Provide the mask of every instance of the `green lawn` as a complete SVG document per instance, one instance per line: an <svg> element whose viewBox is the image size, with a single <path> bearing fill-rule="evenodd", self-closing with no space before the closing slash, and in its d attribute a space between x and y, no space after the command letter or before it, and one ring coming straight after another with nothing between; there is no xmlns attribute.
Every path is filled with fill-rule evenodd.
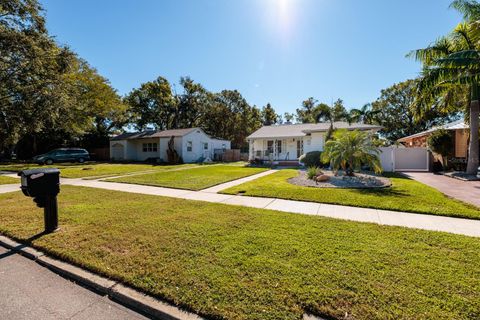
<svg viewBox="0 0 480 320"><path fill-rule="evenodd" d="M20 184L20 179L12 178L13 177L8 177L0 175L0 185L3 184L12 184L16 183Z"/></svg>
<svg viewBox="0 0 480 320"><path fill-rule="evenodd" d="M102 177L109 177L117 175L127 174L155 170L161 171L166 170L175 169L183 167L192 167L196 164L170 165L133 164L96 163L92 162L93 163L79 164L55 164L50 166L46 166L34 164L18 164L0 165L0 170L18 171L27 169L38 168L46 168L50 167L59 168L61 171L61 176L65 178Z"/></svg>
<svg viewBox="0 0 480 320"><path fill-rule="evenodd" d="M60 232L40 237L30 242L36 247L62 259L100 273L209 317L219 319L299 319L306 310L325 316L342 319L347 314L350 319L478 319L480 315L480 239L450 234L337 220L258 209L70 186L63 186L59 198ZM0 232L23 241L43 231L43 211L19 192L0 194Z"/></svg>
<svg viewBox="0 0 480 320"><path fill-rule="evenodd" d="M236 164L230 165L204 166L186 170L163 172L158 172L128 177L124 177L106 180L108 181L130 183L146 185L169 187L173 188L193 190L199 190L230 181L262 172L268 170L264 168L251 168Z"/></svg>
<svg viewBox="0 0 480 320"><path fill-rule="evenodd" d="M435 189L398 174L387 174L392 182L392 187L383 189L370 190L360 189L343 189L303 187L291 184L287 180L297 175L299 171L286 169L278 172L222 191L222 193L233 194L242 193L249 196L257 196L335 204L352 206L421 213L480 219L480 209L468 204L448 198Z"/></svg>

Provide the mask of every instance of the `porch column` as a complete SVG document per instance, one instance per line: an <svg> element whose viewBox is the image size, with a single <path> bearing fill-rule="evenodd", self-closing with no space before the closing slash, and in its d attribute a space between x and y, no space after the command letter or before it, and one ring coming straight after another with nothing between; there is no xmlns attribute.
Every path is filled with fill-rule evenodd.
<svg viewBox="0 0 480 320"><path fill-rule="evenodd" d="M274 139L273 142L273 160L276 160L277 153L276 142L278 140Z"/></svg>

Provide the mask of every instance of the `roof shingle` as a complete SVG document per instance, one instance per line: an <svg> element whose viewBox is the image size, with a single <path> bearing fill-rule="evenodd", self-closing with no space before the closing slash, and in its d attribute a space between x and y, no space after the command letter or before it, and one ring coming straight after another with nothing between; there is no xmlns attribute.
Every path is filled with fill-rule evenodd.
<svg viewBox="0 0 480 320"><path fill-rule="evenodd" d="M306 136L307 133L318 132L327 132L331 124L328 122L321 123L293 124L289 124L266 126L262 127L247 137L247 139L264 138L280 138L301 137ZM381 126L356 123L349 124L346 122L334 122L334 129L361 130L378 130L382 128Z"/></svg>
<svg viewBox="0 0 480 320"><path fill-rule="evenodd" d="M113 141L118 140L127 140L147 138L154 138L169 137L173 136L178 137L184 136L193 131L198 130L202 130L198 128L188 128L184 129L175 129L159 131L150 131L130 133L123 133L110 139Z"/></svg>

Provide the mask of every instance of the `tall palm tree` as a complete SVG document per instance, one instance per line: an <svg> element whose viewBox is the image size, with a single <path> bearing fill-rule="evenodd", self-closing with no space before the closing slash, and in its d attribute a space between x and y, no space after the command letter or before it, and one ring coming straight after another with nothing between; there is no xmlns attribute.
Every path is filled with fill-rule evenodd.
<svg viewBox="0 0 480 320"><path fill-rule="evenodd" d="M346 121L350 124L352 121L349 113L345 109L343 105L343 101L339 99L331 106L324 103L321 103L316 106L314 110L314 117L316 122L329 122L330 124L329 130L327 132L326 137L326 141L331 139L332 134L334 129L334 122L339 121Z"/></svg>
<svg viewBox="0 0 480 320"><path fill-rule="evenodd" d="M441 97L456 96L452 93L463 88L468 88L469 94L469 106L466 115L470 122L470 135L468 151L467 174L477 175L479 163L479 115L480 107L479 103L480 95L480 4L472 0L454 0L450 6L463 14L464 20L448 35L441 38L427 48L414 51L409 54L424 65L418 88L421 95L431 100L437 100Z"/></svg>
<svg viewBox="0 0 480 320"><path fill-rule="evenodd" d="M320 122L327 122L327 120L330 124L329 130L328 130L326 135L325 140L326 141L330 140L334 129L334 120L335 122L333 108L328 105L324 103L320 103L320 104L316 106L315 111L316 112L315 119L317 123Z"/></svg>

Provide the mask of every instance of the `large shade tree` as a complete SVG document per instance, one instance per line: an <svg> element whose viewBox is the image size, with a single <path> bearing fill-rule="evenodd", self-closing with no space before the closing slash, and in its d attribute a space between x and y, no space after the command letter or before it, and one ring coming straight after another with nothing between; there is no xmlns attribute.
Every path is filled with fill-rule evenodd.
<svg viewBox="0 0 480 320"><path fill-rule="evenodd" d="M79 141L84 134L88 132L96 136L100 133L107 139L110 130L123 109L119 96L106 80L68 48L57 44L46 30L44 13L40 4L35 0L1 0L0 5L0 152L8 156L14 150L23 157L28 157L37 152L73 141Z"/></svg>
<svg viewBox="0 0 480 320"><path fill-rule="evenodd" d="M417 106L417 80L406 80L395 84L381 91L380 97L371 103L371 110L361 110L361 118L366 123L373 124L377 124L381 126L380 135L392 143L399 139L428 129L433 126L457 119L458 115L458 106L450 104L446 105L433 104L425 101ZM355 108L351 112L355 118ZM429 106L425 109L423 106Z"/></svg>
<svg viewBox="0 0 480 320"><path fill-rule="evenodd" d="M268 125L273 125L279 122L280 118L280 116L276 113L274 108L272 107L270 103L266 103L268 104L262 108L261 111L261 116L263 125L270 126Z"/></svg>
<svg viewBox="0 0 480 320"><path fill-rule="evenodd" d="M421 79L418 88L423 101L433 102L431 105L457 97L462 97L462 93L466 91L468 95L463 99L468 100L466 116L470 123L470 134L468 150L467 173L476 175L479 163L479 122L480 74L480 4L471 0L457 0L452 2L451 7L463 14L464 20L449 34L441 38L427 48L414 51L410 54L424 65Z"/></svg>

